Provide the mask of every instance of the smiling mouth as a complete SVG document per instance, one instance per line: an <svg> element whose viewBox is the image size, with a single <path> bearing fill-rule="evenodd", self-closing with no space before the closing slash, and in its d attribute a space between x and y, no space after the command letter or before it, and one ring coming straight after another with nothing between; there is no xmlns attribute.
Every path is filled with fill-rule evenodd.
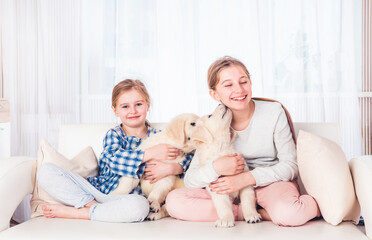
<svg viewBox="0 0 372 240"><path fill-rule="evenodd" d="M234 101L241 101L246 99L247 95L243 95L245 96L234 98L230 98Z"/></svg>
<svg viewBox="0 0 372 240"><path fill-rule="evenodd" d="M140 117L138 116L131 116L133 117L128 117L128 119L136 119Z"/></svg>

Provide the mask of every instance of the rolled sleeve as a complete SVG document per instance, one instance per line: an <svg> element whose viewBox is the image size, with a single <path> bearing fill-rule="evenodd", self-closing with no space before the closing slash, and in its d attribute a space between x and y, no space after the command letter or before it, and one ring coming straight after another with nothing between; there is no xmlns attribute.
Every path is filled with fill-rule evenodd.
<svg viewBox="0 0 372 240"><path fill-rule="evenodd" d="M210 162L205 165L200 167L198 156L197 158L196 154L191 162L190 166L185 175L184 183L186 187L193 188L203 188L207 186L212 182L218 179L219 176L216 172L213 167L213 162Z"/></svg>
<svg viewBox="0 0 372 240"><path fill-rule="evenodd" d="M185 174L185 173L188 169L192 159L193 159L193 153L191 153L186 155L184 160L181 162L179 162L179 163L183 169L183 173L182 173L178 175L180 178L184 178Z"/></svg>

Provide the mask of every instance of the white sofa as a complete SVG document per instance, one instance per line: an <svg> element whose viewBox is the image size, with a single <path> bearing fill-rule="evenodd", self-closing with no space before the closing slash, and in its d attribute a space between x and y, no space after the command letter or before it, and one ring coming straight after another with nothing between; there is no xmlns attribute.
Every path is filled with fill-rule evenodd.
<svg viewBox="0 0 372 240"><path fill-rule="evenodd" d="M366 224L366 235L356 226L349 222L344 222L336 226L330 225L322 219L313 220L300 227L279 227L268 221L255 224L248 224L244 222L238 222L234 228L224 229L213 228L213 223L203 222L186 222L168 218L152 222L130 223L108 223L85 220L59 219L47 219L43 217L38 217L9 228L9 222L14 211L25 196L32 193L35 180L35 169L36 159L23 157L13 157L0 162L0 239L140 239L253 239L257 240L264 239L313 239L338 240L343 239L352 240L372 238L372 218L372 195L367 185L372 184L372 156L353 159L351 162L355 188ZM89 145L93 147L97 156L102 151L102 140L105 133L114 124L77 124L75 125L64 125L60 128L59 139L59 152L69 158L75 156L80 150ZM300 129L317 134L339 143L340 139L338 125L329 123L295 123L296 134ZM153 124L157 127L163 128L164 124Z"/></svg>

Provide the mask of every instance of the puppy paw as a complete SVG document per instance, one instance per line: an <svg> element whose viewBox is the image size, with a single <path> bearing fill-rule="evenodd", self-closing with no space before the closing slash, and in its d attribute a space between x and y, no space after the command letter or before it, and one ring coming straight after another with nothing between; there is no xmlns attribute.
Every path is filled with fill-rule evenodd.
<svg viewBox="0 0 372 240"><path fill-rule="evenodd" d="M147 215L146 220L153 221L155 221L165 217L165 214L161 211L157 212L150 212L148 216Z"/></svg>
<svg viewBox="0 0 372 240"><path fill-rule="evenodd" d="M153 213L159 213L159 212L161 208L160 204L158 202L154 201L150 203L150 212Z"/></svg>
<svg viewBox="0 0 372 240"><path fill-rule="evenodd" d="M235 225L235 224L234 220L230 220L220 219L215 222L215 227L227 228L234 227Z"/></svg>
<svg viewBox="0 0 372 240"><path fill-rule="evenodd" d="M262 218L260 214L256 212L256 213L245 216L244 217L245 221L248 223L256 223L260 222Z"/></svg>

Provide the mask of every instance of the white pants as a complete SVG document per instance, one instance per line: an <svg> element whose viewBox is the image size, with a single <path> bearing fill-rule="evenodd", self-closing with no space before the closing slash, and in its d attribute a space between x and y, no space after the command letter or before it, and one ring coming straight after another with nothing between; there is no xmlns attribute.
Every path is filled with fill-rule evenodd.
<svg viewBox="0 0 372 240"><path fill-rule="evenodd" d="M72 206L76 208L84 207L86 204L94 200L98 202L90 207L90 219L95 221L116 222L134 222L143 221L147 216L149 212L149 204L146 198L142 196L133 194L117 195L107 195L99 191L81 176L50 163L44 163L38 171L37 180L40 186L53 198L57 201L67 206Z"/></svg>

